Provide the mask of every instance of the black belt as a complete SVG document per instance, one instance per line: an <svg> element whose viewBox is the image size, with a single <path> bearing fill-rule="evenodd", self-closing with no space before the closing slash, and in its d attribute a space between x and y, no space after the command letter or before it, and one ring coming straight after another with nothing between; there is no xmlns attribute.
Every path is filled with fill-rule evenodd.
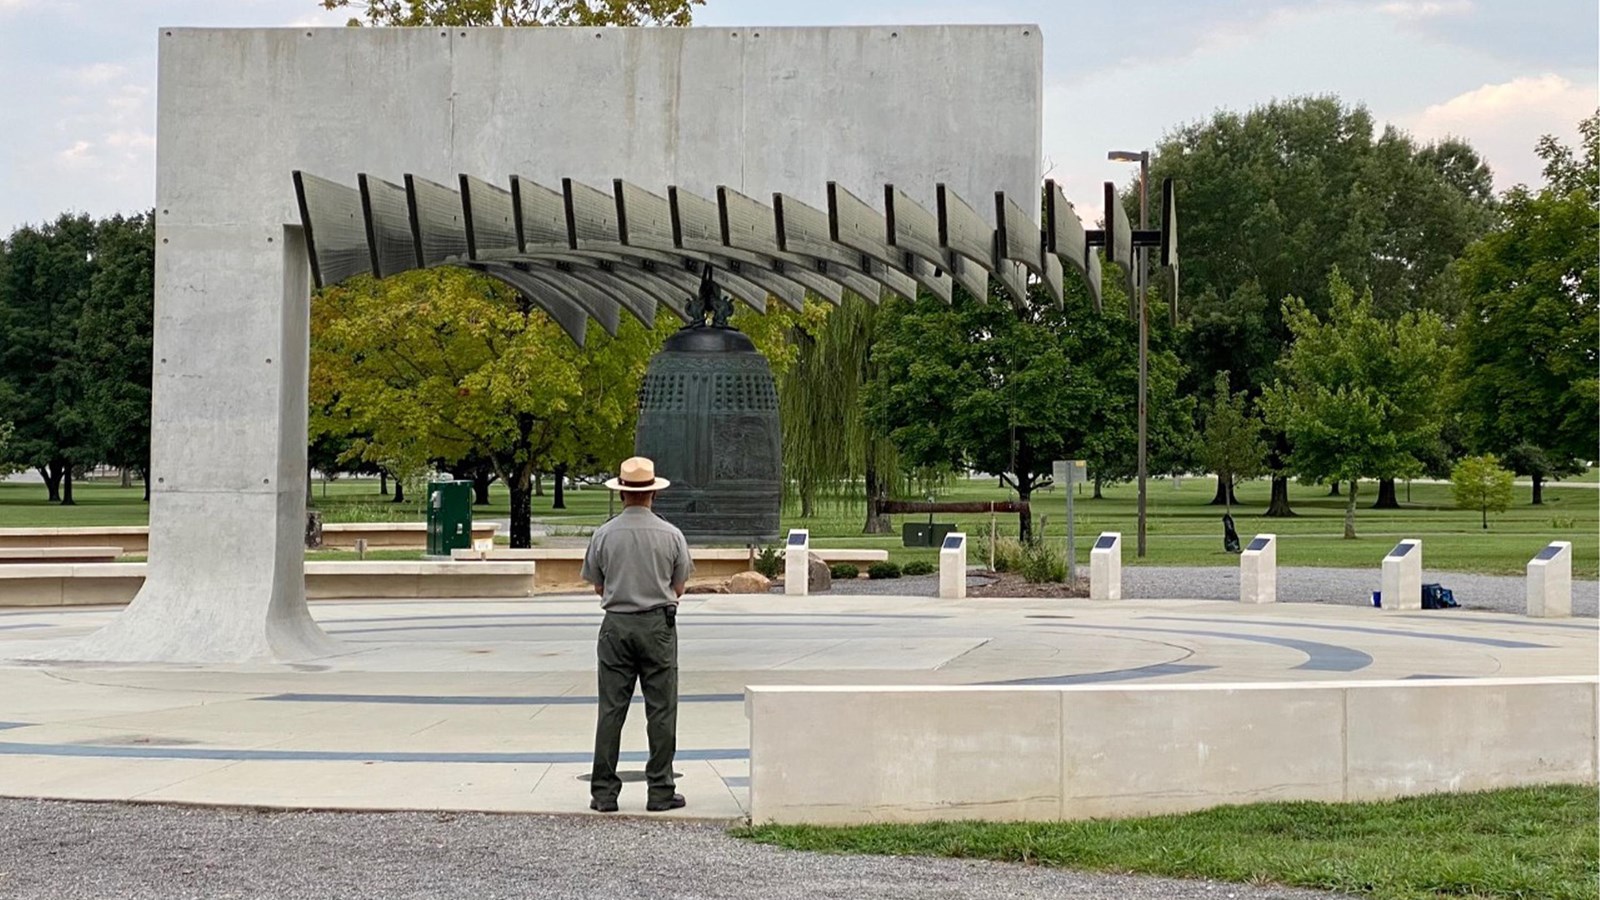
<svg viewBox="0 0 1600 900"><path fill-rule="evenodd" d="M605 609L604 612L608 614L623 615L642 615L654 613L666 610L670 611L675 615L677 604L673 603L669 603L656 606L643 610L625 610Z"/></svg>

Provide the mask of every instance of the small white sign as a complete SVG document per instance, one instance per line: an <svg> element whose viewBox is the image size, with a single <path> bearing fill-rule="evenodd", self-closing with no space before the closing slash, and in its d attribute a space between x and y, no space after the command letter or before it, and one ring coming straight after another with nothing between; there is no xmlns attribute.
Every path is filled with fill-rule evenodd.
<svg viewBox="0 0 1600 900"><path fill-rule="evenodd" d="M1052 474L1054 485L1065 486L1086 481L1086 465L1084 460L1058 460L1053 462Z"/></svg>

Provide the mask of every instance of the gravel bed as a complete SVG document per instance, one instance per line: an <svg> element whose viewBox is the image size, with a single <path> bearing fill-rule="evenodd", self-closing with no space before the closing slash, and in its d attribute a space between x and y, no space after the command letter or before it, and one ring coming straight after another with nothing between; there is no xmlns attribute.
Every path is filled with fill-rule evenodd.
<svg viewBox="0 0 1600 900"><path fill-rule="evenodd" d="M996 898L1002 900L1057 898L1148 900L1202 897L1248 900L1311 900L1339 895L1280 888L1097 874L977 861L807 854L731 839L717 824L567 817L400 813L381 814L248 811L0 799L0 896L16 900L51 898L142 900L350 898L354 900L424 898L556 898L760 900Z"/></svg>
<svg viewBox="0 0 1600 900"><path fill-rule="evenodd" d="M1124 597L1143 599L1186 599L1237 600L1239 587L1238 569L1228 566L1175 567L1125 566L1123 570ZM1318 602L1371 606L1371 592L1380 589L1380 572L1376 569L1279 567L1277 592L1279 602ZM1461 608L1523 614L1526 603L1524 577L1424 571L1424 583L1438 583L1452 590ZM918 576L895 579L835 581L831 595L870 595L936 596L938 576ZM1595 618L1600 610L1600 581L1573 580L1573 616ZM984 584L989 579L969 573L969 588Z"/></svg>

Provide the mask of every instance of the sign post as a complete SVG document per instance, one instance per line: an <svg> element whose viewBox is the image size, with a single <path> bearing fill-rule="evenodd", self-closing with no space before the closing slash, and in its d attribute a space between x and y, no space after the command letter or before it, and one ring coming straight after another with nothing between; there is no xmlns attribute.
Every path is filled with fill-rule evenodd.
<svg viewBox="0 0 1600 900"><path fill-rule="evenodd" d="M1073 506L1074 496L1073 487L1086 480L1086 468L1084 460L1058 460L1053 462L1053 481L1065 488L1067 526L1066 551L1068 571L1068 584L1076 586L1075 525Z"/></svg>

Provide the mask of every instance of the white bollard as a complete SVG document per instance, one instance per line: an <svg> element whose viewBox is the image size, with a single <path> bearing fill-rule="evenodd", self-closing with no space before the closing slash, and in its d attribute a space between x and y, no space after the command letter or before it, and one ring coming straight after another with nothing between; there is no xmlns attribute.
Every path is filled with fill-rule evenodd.
<svg viewBox="0 0 1600 900"><path fill-rule="evenodd" d="M1259 534L1244 548L1240 558L1240 602L1251 604L1276 603L1276 539L1274 534Z"/></svg>
<svg viewBox="0 0 1600 900"><path fill-rule="evenodd" d="M809 596L809 531L805 529L791 529L788 534L785 551L785 594L789 596Z"/></svg>
<svg viewBox="0 0 1600 900"><path fill-rule="evenodd" d="M1421 541L1417 539L1404 539L1397 544L1382 561L1381 573L1381 607L1385 610L1421 610Z"/></svg>
<svg viewBox="0 0 1600 900"><path fill-rule="evenodd" d="M1116 532L1102 532L1091 550L1090 569L1090 600L1120 600L1122 595L1121 572L1121 534Z"/></svg>
<svg viewBox="0 0 1600 900"><path fill-rule="evenodd" d="M1546 546L1528 563L1526 579L1527 615L1533 617L1571 617L1571 573L1572 543L1565 541L1556 541Z"/></svg>
<svg viewBox="0 0 1600 900"><path fill-rule="evenodd" d="M949 533L945 538L940 549L939 594L940 599L962 599L966 597L967 546L966 535L962 533Z"/></svg>

